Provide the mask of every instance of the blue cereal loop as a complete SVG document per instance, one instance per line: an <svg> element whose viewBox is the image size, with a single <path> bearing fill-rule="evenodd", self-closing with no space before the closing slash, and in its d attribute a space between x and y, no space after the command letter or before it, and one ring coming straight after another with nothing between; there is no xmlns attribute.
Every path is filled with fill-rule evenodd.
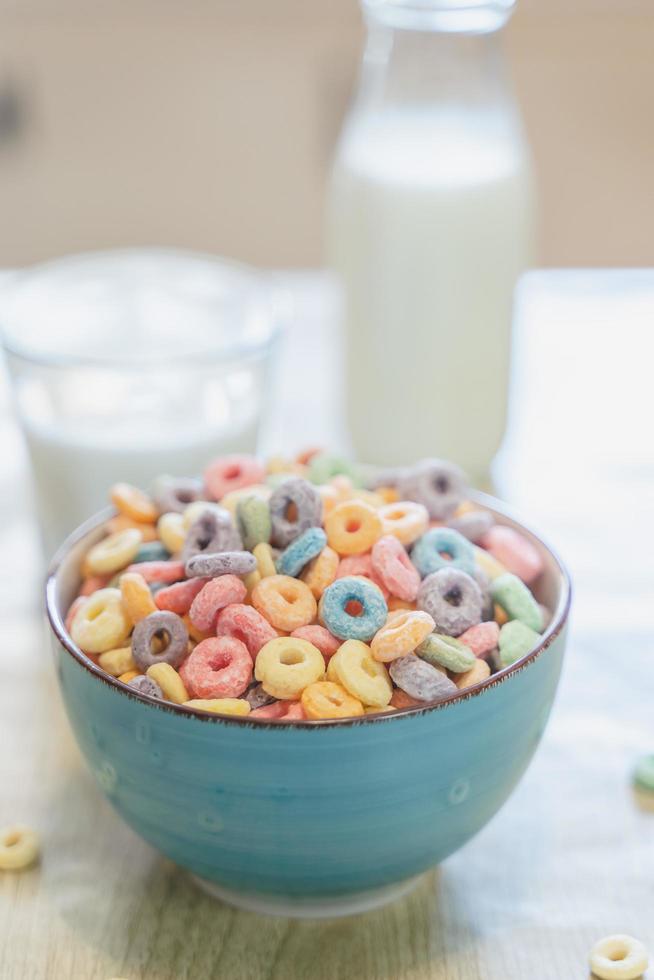
<svg viewBox="0 0 654 980"><path fill-rule="evenodd" d="M289 545L278 558L276 565L277 572L283 575L297 577L308 562L319 555L326 545L327 541L326 534L322 528L312 527L304 532Z"/></svg>
<svg viewBox="0 0 654 980"><path fill-rule="evenodd" d="M320 603L320 615L325 626L334 636L343 639L352 639L368 642L386 622L388 611L387 605L379 589L372 583L357 577L350 576L338 579L324 590ZM346 611L346 606L353 601L361 604L362 610L359 615L352 615Z"/></svg>
<svg viewBox="0 0 654 980"><path fill-rule="evenodd" d="M432 573L446 567L458 569L472 576L475 568L475 557L473 547L469 540L454 529L445 527L439 527L428 530L416 543L411 552L411 559L423 578ZM444 553L450 558L443 558Z"/></svg>

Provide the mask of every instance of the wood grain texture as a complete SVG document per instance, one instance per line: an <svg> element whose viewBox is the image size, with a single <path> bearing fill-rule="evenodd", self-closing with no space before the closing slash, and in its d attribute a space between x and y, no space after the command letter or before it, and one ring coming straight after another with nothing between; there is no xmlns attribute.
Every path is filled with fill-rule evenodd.
<svg viewBox="0 0 654 980"><path fill-rule="evenodd" d="M0 874L0 977L4 980L192 980L208 978L251 980L560 980L587 978L586 951L600 936L629 931L654 949L652 875L654 868L654 814L638 807L629 787L630 770L639 753L654 750L651 698L652 662L651 615L633 616L651 597L651 567L645 559L654 552L651 527L642 524L638 545L609 563L604 556L620 547L617 532L592 533L596 511L588 508L583 490L567 495L566 521L557 522L551 486L538 498L534 480L529 491L541 523L572 562L579 597L561 692L543 743L529 771L506 806L480 835L398 904L370 914L331 922L295 922L233 911L200 893L185 875L142 843L115 815L84 768L61 708L37 600L41 571L25 493L25 460L5 403L0 420L0 443L7 466L0 480L0 605L2 616L0 664L0 824L24 821L43 835L43 861L23 874ZM313 403L316 427L327 432L324 399ZM629 484L633 511L641 520L637 484ZM625 514L619 539L634 530ZM277 422L281 432L288 432L288 419ZM634 570L627 585L624 561ZM526 490L520 503L529 512Z"/></svg>

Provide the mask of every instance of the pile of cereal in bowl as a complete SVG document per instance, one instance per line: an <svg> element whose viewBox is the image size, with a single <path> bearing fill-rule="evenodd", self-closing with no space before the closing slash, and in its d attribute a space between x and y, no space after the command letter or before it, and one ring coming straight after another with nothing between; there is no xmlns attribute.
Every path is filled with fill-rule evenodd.
<svg viewBox="0 0 654 980"><path fill-rule="evenodd" d="M544 570L540 551L520 531L497 523L489 511L469 501L464 475L454 464L426 459L413 467L367 474L362 479L352 465L321 452L308 452L291 461L272 459L266 464L251 456L225 456L209 464L202 480L161 477L150 494L120 482L111 489L116 514L106 521L106 536L88 550L82 562L80 593L69 608L65 625L73 641L99 668L141 695L208 712L284 722L347 718L435 704L474 686L528 654L538 645L549 615L530 589Z"/></svg>

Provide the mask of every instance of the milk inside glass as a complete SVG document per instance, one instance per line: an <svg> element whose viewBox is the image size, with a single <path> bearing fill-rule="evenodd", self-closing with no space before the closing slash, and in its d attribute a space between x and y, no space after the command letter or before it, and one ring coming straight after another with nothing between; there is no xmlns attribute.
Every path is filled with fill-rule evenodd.
<svg viewBox="0 0 654 980"><path fill-rule="evenodd" d="M356 453L365 460L394 465L433 455L456 460L475 481L484 482L491 459L499 447L505 426L513 288L533 254L533 196L530 164L519 124L499 71L500 59L493 34L459 38L455 30L435 30L433 23L399 26L391 19L396 3L380 4L388 20L378 24L379 8L367 7L370 32L360 90L342 134L333 169L328 218L328 243L331 262L343 286L347 374L348 421Z"/></svg>
<svg viewBox="0 0 654 980"><path fill-rule="evenodd" d="M199 256L138 251L72 259L52 264L25 278L0 308L16 404L30 452L39 520L46 554L50 555L72 529L107 503L109 486L121 479L147 489L158 474L198 475L215 455L256 450L259 422L266 393L270 347L275 336L270 312L249 272Z"/></svg>

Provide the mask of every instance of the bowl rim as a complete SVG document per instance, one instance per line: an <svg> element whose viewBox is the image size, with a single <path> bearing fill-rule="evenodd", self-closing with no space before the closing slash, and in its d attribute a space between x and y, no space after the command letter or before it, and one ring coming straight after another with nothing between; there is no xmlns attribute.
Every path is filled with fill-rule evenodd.
<svg viewBox="0 0 654 980"><path fill-rule="evenodd" d="M561 588L557 605L539 643L528 654L480 682L434 703L397 709L391 712L381 712L334 719L296 720L289 722L282 719L251 719L247 716L235 716L186 707L139 693L117 678L107 674L85 654L73 641L65 627L63 618L57 607L56 598L57 579L62 565L71 550L115 513L114 508L106 508L79 525L64 541L51 560L45 581L45 611L51 629L62 648L78 663L101 681L124 696L185 718L207 722L232 724L252 728L290 729L299 728L303 730L388 723L397 718L427 714L481 695L486 691L501 684L527 667L549 648L562 631L568 619L572 596L572 583L566 567L556 552L540 535L516 518L510 509L491 495L478 491L470 491L467 498L495 515L505 518L536 541L552 560L560 578Z"/></svg>

